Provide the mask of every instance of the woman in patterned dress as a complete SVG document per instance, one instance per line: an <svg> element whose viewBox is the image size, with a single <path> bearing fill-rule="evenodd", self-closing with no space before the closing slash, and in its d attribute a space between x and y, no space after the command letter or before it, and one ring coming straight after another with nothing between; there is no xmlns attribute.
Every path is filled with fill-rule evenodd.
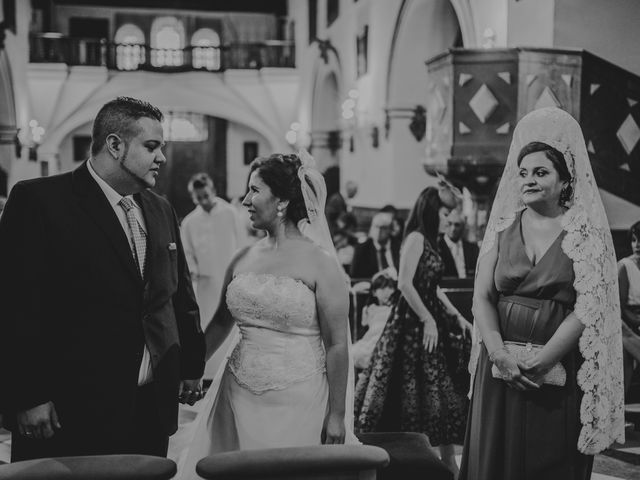
<svg viewBox="0 0 640 480"><path fill-rule="evenodd" d="M438 286L444 267L436 246L439 222L439 209L443 204L450 208L456 205L448 187L429 187L421 192L408 218L400 259L398 287L402 294L395 305L384 330L375 348L368 368L361 373L356 388L356 429L360 431L409 431L426 433L432 445L439 446L441 458L455 474L457 470L452 443L461 443L463 439L468 405L466 394L468 379L466 368L470 344L467 334L471 326L453 306Z"/></svg>

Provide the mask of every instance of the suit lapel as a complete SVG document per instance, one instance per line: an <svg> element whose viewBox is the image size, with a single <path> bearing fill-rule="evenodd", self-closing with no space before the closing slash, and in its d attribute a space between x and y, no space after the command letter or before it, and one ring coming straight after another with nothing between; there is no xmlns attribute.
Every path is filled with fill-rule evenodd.
<svg viewBox="0 0 640 480"><path fill-rule="evenodd" d="M113 209L99 186L92 177L85 162L73 172L73 187L79 204L87 213L89 218L100 227L105 234L126 271L140 282L140 276L126 235Z"/></svg>

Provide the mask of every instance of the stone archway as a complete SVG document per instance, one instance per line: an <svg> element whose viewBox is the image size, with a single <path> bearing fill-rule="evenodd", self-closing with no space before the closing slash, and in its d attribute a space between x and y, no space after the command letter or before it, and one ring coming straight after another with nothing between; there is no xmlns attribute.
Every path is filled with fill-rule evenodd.
<svg viewBox="0 0 640 480"><path fill-rule="evenodd" d="M164 151L174 159L180 159L180 165L167 165L164 172L168 176L175 174L169 184L162 185L162 192L172 199L179 214L183 214L192 207L190 200L183 197L189 175L195 169L208 171L214 178L220 194L238 195L244 188L248 167L243 156L243 141L257 141L261 146L260 153L289 150L283 136L278 135L280 126L264 116L260 111L231 91L214 90L205 92L184 88L176 88L173 80L163 82L148 82L153 85L144 90L132 88L124 82L116 88L96 96L84 103L62 122L50 130L38 153L44 157L54 159L68 170L74 167L73 162L63 161L61 155L70 156L73 134L89 135L86 125L91 123L96 113L105 102L116 96L125 94L149 101L166 113L175 112L199 114L205 116L209 133L206 145L198 142L183 142L178 146L169 146ZM232 191L226 191L230 180L233 186ZM213 162L215 171L205 168Z"/></svg>
<svg viewBox="0 0 640 480"><path fill-rule="evenodd" d="M325 170L330 167L340 165L340 151L342 146L340 115L340 89L337 74L331 71L325 73L316 84L313 94L311 125L311 134L313 154L321 171Z"/></svg>
<svg viewBox="0 0 640 480"><path fill-rule="evenodd" d="M462 46L463 42L462 30L455 10L450 0L409 0L404 2L398 16L390 53L386 94L388 115L386 133L394 160L394 197L400 206L410 206L421 189L431 181L422 168L426 142L426 120L421 109L429 108L428 103L426 60L454 46Z"/></svg>

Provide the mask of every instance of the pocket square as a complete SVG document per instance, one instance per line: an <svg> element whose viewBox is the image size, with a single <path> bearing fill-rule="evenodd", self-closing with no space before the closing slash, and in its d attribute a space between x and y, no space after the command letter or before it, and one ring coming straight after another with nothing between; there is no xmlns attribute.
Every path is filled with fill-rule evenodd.
<svg viewBox="0 0 640 480"><path fill-rule="evenodd" d="M177 248L176 243L172 242L168 244L167 247L169 251L173 251L177 250Z"/></svg>

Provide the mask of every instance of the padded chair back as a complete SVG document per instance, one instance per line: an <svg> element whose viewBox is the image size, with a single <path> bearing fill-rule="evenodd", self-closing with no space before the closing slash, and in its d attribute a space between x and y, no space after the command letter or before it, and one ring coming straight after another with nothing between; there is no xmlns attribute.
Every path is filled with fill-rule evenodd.
<svg viewBox="0 0 640 480"><path fill-rule="evenodd" d="M171 460L165 458L143 455L105 455L103 456L88 456L47 458L23 461L0 465L0 480L141 480L170 480L176 473L176 464Z"/></svg>
<svg viewBox="0 0 640 480"><path fill-rule="evenodd" d="M453 474L432 450L429 440L425 434L413 432L376 432L372 433L360 433L356 435L363 444L375 446L382 448L389 454L390 460L389 466L379 471L378 480L394 480L398 479L407 480L453 480Z"/></svg>
<svg viewBox="0 0 640 480"><path fill-rule="evenodd" d="M221 480L371 480L376 480L376 470L389 464L389 456L383 449L364 445L320 445L314 446L253 450L226 452L209 456L199 461L196 468L197 473L204 479Z"/></svg>

